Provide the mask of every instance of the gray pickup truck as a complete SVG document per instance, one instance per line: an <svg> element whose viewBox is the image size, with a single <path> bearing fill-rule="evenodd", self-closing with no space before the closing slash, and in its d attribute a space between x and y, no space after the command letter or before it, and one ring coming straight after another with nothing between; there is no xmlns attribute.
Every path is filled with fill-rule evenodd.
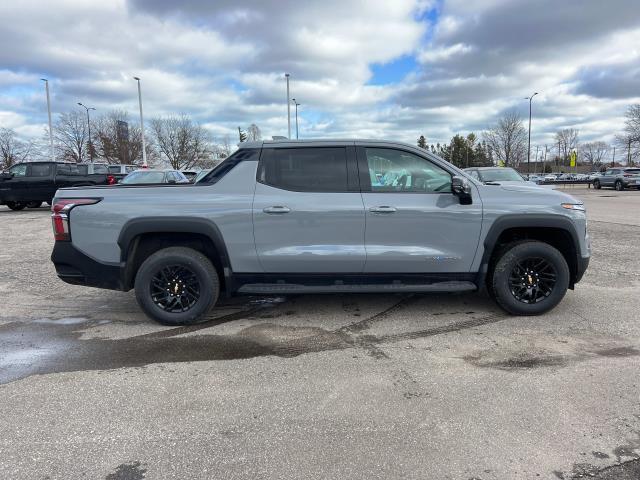
<svg viewBox="0 0 640 480"><path fill-rule="evenodd" d="M54 200L52 220L56 242L51 256L59 277L67 283L127 291L135 287L136 298L147 315L164 324L186 324L198 321L214 306L220 295L370 292L462 292L485 287L503 309L515 315L537 315L554 308L583 275L589 263L590 245L584 204L569 195L531 185L485 185L440 158L408 144L380 141L298 141L284 140L241 144L239 149L195 185L101 187L60 189Z"/></svg>

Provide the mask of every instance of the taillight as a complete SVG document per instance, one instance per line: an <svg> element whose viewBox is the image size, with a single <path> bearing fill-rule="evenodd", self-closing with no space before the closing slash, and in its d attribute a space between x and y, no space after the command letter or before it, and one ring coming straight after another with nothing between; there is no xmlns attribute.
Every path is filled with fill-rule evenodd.
<svg viewBox="0 0 640 480"><path fill-rule="evenodd" d="M79 205L89 205L97 203L102 199L98 198L70 198L60 199L54 198L52 205L52 224L55 241L70 241L69 216L70 210Z"/></svg>
<svg viewBox="0 0 640 480"><path fill-rule="evenodd" d="M116 178L112 175L107 175L107 184L109 185L113 185L117 183Z"/></svg>

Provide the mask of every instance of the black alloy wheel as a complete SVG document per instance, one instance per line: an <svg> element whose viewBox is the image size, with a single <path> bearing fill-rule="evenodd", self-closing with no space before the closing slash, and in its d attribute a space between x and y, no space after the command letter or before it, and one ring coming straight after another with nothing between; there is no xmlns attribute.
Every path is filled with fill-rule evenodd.
<svg viewBox="0 0 640 480"><path fill-rule="evenodd" d="M552 309L562 300L569 286L571 273L566 259L558 249L546 242L533 240L520 240L504 246L496 255L495 263L489 273L488 280L489 291L499 305L510 314L519 315L539 315Z"/></svg>
<svg viewBox="0 0 640 480"><path fill-rule="evenodd" d="M154 302L158 307L165 311L170 313L185 312L194 307L200 297L200 284L196 275L192 270L185 266L179 265L170 265L160 269L151 279L151 295Z"/></svg>
<svg viewBox="0 0 640 480"><path fill-rule="evenodd" d="M553 265L543 258L526 258L515 263L511 271L509 282L511 292L515 299L526 304L532 304L540 302L549 296L552 292L557 280L557 274Z"/></svg>
<svg viewBox="0 0 640 480"><path fill-rule="evenodd" d="M157 251L146 258L135 275L135 293L138 303L147 315L160 323L167 325L183 325L192 324L206 319L206 315L216 303L220 292L219 274L209 258L197 250L185 247L168 247Z"/></svg>

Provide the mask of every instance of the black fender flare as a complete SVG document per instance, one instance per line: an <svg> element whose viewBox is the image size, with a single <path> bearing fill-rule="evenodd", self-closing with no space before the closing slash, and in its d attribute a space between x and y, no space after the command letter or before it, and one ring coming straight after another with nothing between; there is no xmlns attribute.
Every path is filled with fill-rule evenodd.
<svg viewBox="0 0 640 480"><path fill-rule="evenodd" d="M479 287L484 284L488 271L490 260L500 235L507 230L514 228L528 228L532 229L541 228L549 228L564 231L570 235L576 255L576 267L580 266L580 244L578 234L573 223L569 218L555 214L512 214L500 216L494 221L486 235L483 242L484 250L479 269L477 283ZM579 280L580 272L576 277L572 278L571 285Z"/></svg>
<svg viewBox="0 0 640 480"><path fill-rule="evenodd" d="M121 250L121 265L126 268L128 255L131 250L132 244L137 237L143 234L152 233L190 233L203 235L211 240L219 255L219 259L223 268L223 274L226 278L231 276L231 267L228 253L224 239L217 225L213 222L207 219L201 218L190 218L167 216L160 216L158 217L147 217L129 220L124 225L119 235L117 242Z"/></svg>

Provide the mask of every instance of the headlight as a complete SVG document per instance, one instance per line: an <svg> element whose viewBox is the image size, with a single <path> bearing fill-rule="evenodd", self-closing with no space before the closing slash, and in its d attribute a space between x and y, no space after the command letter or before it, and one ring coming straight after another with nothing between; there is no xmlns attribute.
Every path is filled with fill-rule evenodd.
<svg viewBox="0 0 640 480"><path fill-rule="evenodd" d="M583 203L562 203L561 206L566 209L580 211L584 212L585 211L586 211L585 207Z"/></svg>

